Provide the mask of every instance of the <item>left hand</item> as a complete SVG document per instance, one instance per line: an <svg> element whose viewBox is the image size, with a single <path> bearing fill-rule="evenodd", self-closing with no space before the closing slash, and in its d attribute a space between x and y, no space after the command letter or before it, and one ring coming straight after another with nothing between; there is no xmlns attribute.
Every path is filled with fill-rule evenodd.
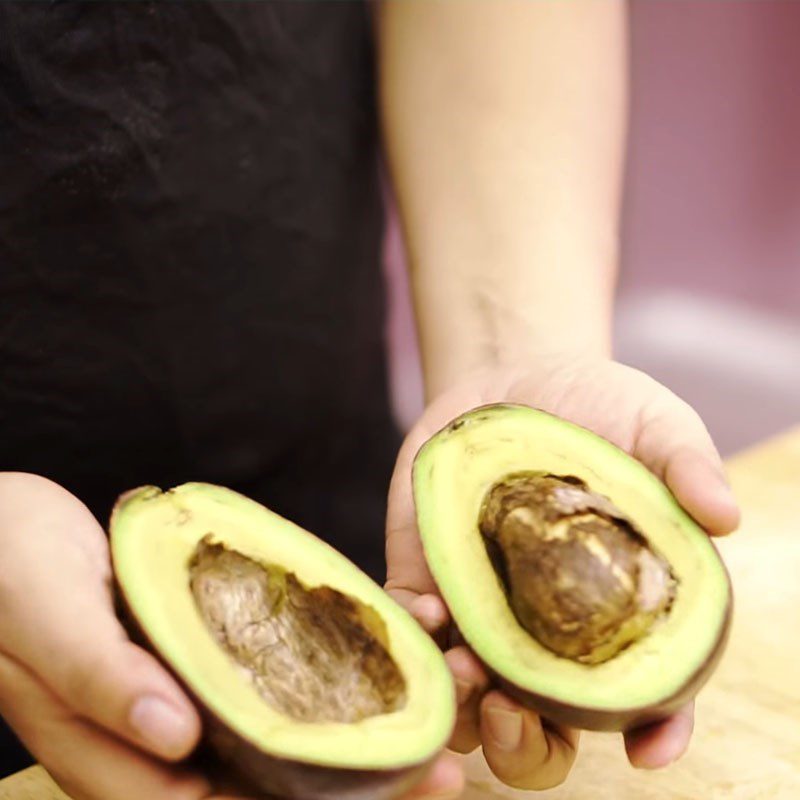
<svg viewBox="0 0 800 800"><path fill-rule="evenodd" d="M486 370L469 378L440 396L431 404L408 435L398 457L390 491L387 526L387 591L411 612L429 633L440 633L449 625L450 617L426 564L415 520L410 476L413 459L421 444L455 417L476 406L496 402L522 403L540 408L594 431L637 458L665 482L685 509L713 536L734 531L740 515L723 473L721 460L704 425L692 408L645 374L607 359L542 359L532 366ZM490 767L501 781L521 789L546 789L564 781L577 753L578 732L549 722L493 688L480 662L465 645L449 649L445 655L456 680L459 708L457 724L450 746L458 752L470 752L480 744ZM693 704L658 724L625 733L625 744L630 764L642 768L660 768L678 758L688 746L693 726Z"/></svg>
<svg viewBox="0 0 800 800"><path fill-rule="evenodd" d="M194 750L201 733L200 717L178 684L152 656L130 641L115 615L111 588L112 574L107 537L99 523L77 497L43 477L18 473L0 473L0 548L7 566L0 571L0 713L33 755L72 800L247 800L215 789L210 779L180 762ZM453 756L443 754L421 783L401 799L418 800L429 795L439 796L443 787L457 796L464 779Z"/></svg>

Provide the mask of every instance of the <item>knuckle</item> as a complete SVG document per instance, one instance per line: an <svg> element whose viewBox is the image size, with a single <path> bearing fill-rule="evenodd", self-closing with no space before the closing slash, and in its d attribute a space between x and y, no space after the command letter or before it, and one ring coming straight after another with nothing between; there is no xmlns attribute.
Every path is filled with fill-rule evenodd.
<svg viewBox="0 0 800 800"><path fill-rule="evenodd" d="M100 710L107 710L113 700L103 688L106 675L117 676L123 665L111 663L110 655L102 650L88 654L84 654L63 664L60 669L60 674L56 679L61 699L68 705L92 717Z"/></svg>
<svg viewBox="0 0 800 800"><path fill-rule="evenodd" d="M90 653L85 653L63 665L58 681L63 700L70 705L79 707L83 710L95 711L99 709L107 710L117 706L124 697L126 685L137 684L150 665L150 656L128 640L113 641L107 645L96 648Z"/></svg>
<svg viewBox="0 0 800 800"><path fill-rule="evenodd" d="M62 667L62 674L60 679L62 699L71 705L82 708L92 705L97 693L96 689L97 673L103 666L99 659L90 661L66 664Z"/></svg>

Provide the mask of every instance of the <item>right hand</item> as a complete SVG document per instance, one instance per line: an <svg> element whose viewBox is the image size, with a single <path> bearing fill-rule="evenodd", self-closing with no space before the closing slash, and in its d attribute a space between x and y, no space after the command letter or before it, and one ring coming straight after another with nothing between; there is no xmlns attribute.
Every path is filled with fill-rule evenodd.
<svg viewBox="0 0 800 800"><path fill-rule="evenodd" d="M669 486L680 503L712 534L721 535L736 529L740 513L723 473L721 460L700 417L673 393L643 373L610 360L545 354L519 366L490 368L467 377L434 400L409 433L399 454L389 495L387 519L387 591L415 617L431 635L449 633L450 614L428 568L417 526L411 479L413 459L424 442L459 414L490 402L520 403L545 410L588 428L636 457ZM445 655L458 687L459 711L451 748L467 754L481 745L489 767L502 782L520 789L547 789L564 781L576 757L578 733L563 726L544 724L538 715L496 689L481 662L464 644L449 648ZM689 703L668 719L624 734L628 760L637 768L658 769L676 760L688 747L693 727L693 703Z"/></svg>
<svg viewBox="0 0 800 800"><path fill-rule="evenodd" d="M86 507L66 490L39 476L0 472L0 712L34 756L73 800L223 800L202 776L176 764L193 750L201 734L200 716L176 682L151 655L132 643L114 615L107 536ZM461 786L459 766L444 758L406 800Z"/></svg>

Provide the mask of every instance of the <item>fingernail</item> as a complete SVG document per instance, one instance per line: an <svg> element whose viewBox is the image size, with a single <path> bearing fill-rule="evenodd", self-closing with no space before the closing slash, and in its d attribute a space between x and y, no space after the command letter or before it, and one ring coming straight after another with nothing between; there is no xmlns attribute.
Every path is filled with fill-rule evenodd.
<svg viewBox="0 0 800 800"><path fill-rule="evenodd" d="M455 680L456 692L456 697L458 705L463 705L468 700L472 693L473 689L473 685L469 682L458 679Z"/></svg>
<svg viewBox="0 0 800 800"><path fill-rule="evenodd" d="M158 697L152 696L144 696L135 702L130 712L129 721L133 728L147 743L164 756L182 756L190 745L191 731L191 721L175 707Z"/></svg>
<svg viewBox="0 0 800 800"><path fill-rule="evenodd" d="M520 744L522 736L523 719L521 712L494 707L487 710L487 722L490 734L496 745L499 749L507 751L515 750Z"/></svg>

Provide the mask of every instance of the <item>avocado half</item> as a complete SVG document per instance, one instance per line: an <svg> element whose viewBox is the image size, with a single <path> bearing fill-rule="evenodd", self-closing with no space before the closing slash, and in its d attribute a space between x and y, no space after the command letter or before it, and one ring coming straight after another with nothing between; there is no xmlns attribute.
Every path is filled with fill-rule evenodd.
<svg viewBox="0 0 800 800"><path fill-rule="evenodd" d="M477 408L455 419L420 448L413 467L413 487L419 528L428 565L465 641L509 694L556 723L592 730L621 731L664 719L692 698L710 676L723 652L731 622L732 592L727 570L707 534L683 511L664 484L635 459L592 432L529 406L499 404Z"/></svg>
<svg viewBox="0 0 800 800"><path fill-rule="evenodd" d="M417 782L447 742L454 724L455 704L452 679L441 652L415 621L363 572L328 544L246 497L217 486L192 482L167 491L148 486L128 492L117 501L110 527L113 568L126 623L133 637L158 657L183 685L204 717L203 755L212 754L206 767L249 796L274 796L307 800L392 799Z"/></svg>

